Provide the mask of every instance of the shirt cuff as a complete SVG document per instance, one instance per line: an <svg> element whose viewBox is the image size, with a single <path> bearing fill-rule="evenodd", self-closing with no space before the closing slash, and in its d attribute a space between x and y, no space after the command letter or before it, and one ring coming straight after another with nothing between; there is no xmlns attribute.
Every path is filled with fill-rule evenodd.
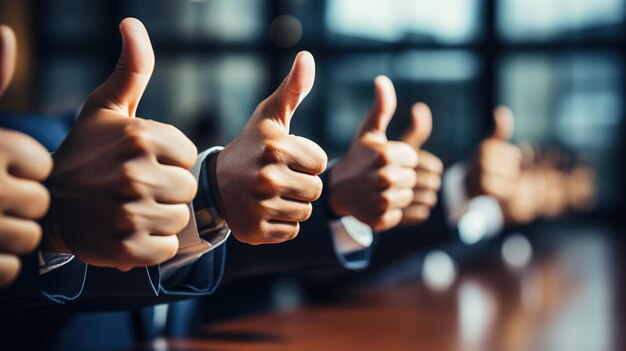
<svg viewBox="0 0 626 351"><path fill-rule="evenodd" d="M447 211L447 219L449 224L458 230L459 236L462 241L467 244L473 244L483 239L495 236L504 226L504 220L501 208L498 202L495 198L488 196L479 196L470 199L465 188L466 167L464 163L456 163L445 172L443 180L443 195L444 206Z"/></svg>
<svg viewBox="0 0 626 351"><path fill-rule="evenodd" d="M39 271L40 275L42 275L63 266L73 260L75 256L71 254L61 253L50 253L38 251L38 255L39 267Z"/></svg>
<svg viewBox="0 0 626 351"><path fill-rule="evenodd" d="M334 248L337 254L343 256L367 249L373 244L373 232L371 228L362 222L351 216L345 216L328 222L333 240Z"/></svg>
<svg viewBox="0 0 626 351"><path fill-rule="evenodd" d="M230 230L227 225L223 220L217 220L217 212L214 206L213 202L205 200L208 198L213 199L208 180L208 176L206 172L206 161L221 151L224 147L212 147L199 155L194 165L190 171L198 182L198 191L195 200L188 205L191 214L189 224L177 235L179 240L179 250L175 257L160 265L161 280L166 280L180 268L195 262L203 255L221 245L226 241L230 234ZM212 218L210 219L207 224L207 218Z"/></svg>

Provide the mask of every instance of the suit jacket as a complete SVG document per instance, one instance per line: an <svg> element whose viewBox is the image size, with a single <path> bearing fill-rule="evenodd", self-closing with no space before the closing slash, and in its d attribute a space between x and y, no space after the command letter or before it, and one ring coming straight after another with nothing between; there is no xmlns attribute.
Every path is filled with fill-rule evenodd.
<svg viewBox="0 0 626 351"><path fill-rule="evenodd" d="M305 223L298 238L288 244L253 247L230 240L203 256L197 261L180 269L166 281L161 280L159 266L138 268L125 273L114 269L91 267L75 259L63 266L43 275L39 274L37 252L22 258L23 268L17 282L8 288L0 290L0 340L7 349L65 350L72 349L106 350L132 347L139 340L150 339L159 333L153 322L154 310L150 306L211 294L222 280L227 255L230 266L226 275L230 280L254 273L274 271L285 268L323 267L342 268L335 253L324 209L320 210L318 202L315 216ZM56 149L72 126L74 115L52 118L33 116L0 116L0 127L11 128L33 136L51 151ZM191 322L199 318L194 301L170 305L167 330L174 334L184 334ZM358 253L341 259L368 259L371 251Z"/></svg>

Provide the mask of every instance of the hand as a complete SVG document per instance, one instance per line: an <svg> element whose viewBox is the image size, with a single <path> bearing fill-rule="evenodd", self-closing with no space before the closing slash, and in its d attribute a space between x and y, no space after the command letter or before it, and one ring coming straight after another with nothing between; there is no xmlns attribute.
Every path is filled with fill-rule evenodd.
<svg viewBox="0 0 626 351"><path fill-rule="evenodd" d="M482 195L492 196L501 201L506 201L513 195L515 187L521 168L522 156L518 147L508 142L513 133L514 123L513 115L510 109L504 106L499 106L494 112L495 129L492 135L480 144L475 155L469 162L466 180L467 191L470 198Z"/></svg>
<svg viewBox="0 0 626 351"><path fill-rule="evenodd" d="M300 52L295 59L292 69L279 88L269 97L260 103L239 136L228 145L209 164L210 177L218 208L234 235L239 241L250 244L280 243L295 237L299 231L299 222L309 219L312 209L312 202L319 198L322 190L322 183L318 175L324 171L327 163L327 156L318 145L305 138L289 134L289 125L296 108L312 88L315 75L315 65L313 57L307 52Z"/></svg>
<svg viewBox="0 0 626 351"><path fill-rule="evenodd" d="M6 130L0 130L0 287L7 285L16 279L20 270L20 261L17 255L25 254L35 250L41 238L41 229L36 220L40 218L47 212L49 203L49 194L47 190L40 182L48 176L52 167L51 159L47 150L34 140L24 134ZM0 96L5 91L13 75L16 49L16 41L12 30L6 26L0 26Z"/></svg>
<svg viewBox="0 0 626 351"><path fill-rule="evenodd" d="M441 187L443 170L443 164L440 159L428 151L421 149L421 147L429 138L432 131L432 113L426 104L422 103L417 103L413 105L411 112L411 127L400 140L402 140L417 150L419 162L415 170L418 179L414 188L414 197L412 203L403 210L402 225L414 225L422 223L428 219L431 209L436 205L438 197L437 194Z"/></svg>
<svg viewBox="0 0 626 351"><path fill-rule="evenodd" d="M112 75L88 97L75 126L54 156L56 166L49 180L49 186L52 196L52 207L49 220L51 231L44 239L44 249L53 252L69 252L91 265L128 270L135 267L158 264L174 256L178 249L177 233L187 225L191 213L186 204L192 201L197 191L197 182L188 170L194 163L198 153L195 146L178 130L172 126L141 118L135 118L136 110L154 68L154 55L148 34L142 24L137 19L125 19L120 24L123 46L121 56Z"/></svg>
<svg viewBox="0 0 626 351"><path fill-rule="evenodd" d="M330 171L329 207L338 216L351 215L370 226L375 231L382 231L390 229L398 225L402 219L404 209L414 201L413 189L416 185L417 179L415 168L419 162L416 150L405 142L387 140L386 129L395 112L397 102L396 95L392 82L386 77L380 76L375 79L375 87L376 101L370 114L363 122L348 152Z"/></svg>

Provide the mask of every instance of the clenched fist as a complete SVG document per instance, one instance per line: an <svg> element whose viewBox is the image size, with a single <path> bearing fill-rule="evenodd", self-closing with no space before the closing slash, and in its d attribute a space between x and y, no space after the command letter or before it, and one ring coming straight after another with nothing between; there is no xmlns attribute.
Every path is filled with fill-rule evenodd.
<svg viewBox="0 0 626 351"><path fill-rule="evenodd" d="M407 207L403 211L402 225L414 225L419 224L427 220L430 215L431 209L436 205L438 198L437 194L441 187L443 170L443 163L438 157L420 147L426 142L430 135L432 130L432 113L426 104L422 103L417 103L412 107L411 114L411 125L409 129L401 139L402 140L416 149L418 153L418 164L415 170L417 178L416 184L414 188L414 197L412 203Z"/></svg>
<svg viewBox="0 0 626 351"><path fill-rule="evenodd" d="M380 76L375 79L375 103L369 116L363 122L348 152L330 171L329 207L338 216L350 215L367 224L375 231L382 231L390 229L398 225L403 218L403 210L412 203L415 197L413 190L417 183L417 176L415 170L418 164L418 156L416 150L410 145L404 142L387 140L386 129L395 112L397 102L393 83L386 77Z"/></svg>
<svg viewBox="0 0 626 351"><path fill-rule="evenodd" d="M15 280L20 270L20 261L17 255L28 253L36 248L41 238L41 229L36 221L48 212L49 196L47 189L39 183L48 176L52 167L51 159L46 149L30 137L20 133L6 130L0 130L0 286L5 286ZM15 37L11 29L5 26L0 26L0 96L4 92L10 81L13 74L16 50L16 42Z"/></svg>
<svg viewBox="0 0 626 351"><path fill-rule="evenodd" d="M229 226L233 234L239 241L250 244L280 243L293 238L299 233L299 223L309 218L312 210L312 202L319 198L322 190L322 183L318 175L324 171L327 163L327 156L318 145L305 138L289 134L290 121L298 105L312 88L315 75L315 65L313 57L307 52L300 52L296 57L290 72L281 85L270 97L260 103L239 136L228 145L209 164L209 170L218 208Z"/></svg>
<svg viewBox="0 0 626 351"><path fill-rule="evenodd" d="M495 127L492 135L480 144L476 153L469 162L467 171L466 182L467 191L470 198L482 195L494 196L498 201L506 201L514 194L517 181L521 171L522 157L520 149L516 146L508 142L513 133L514 123L513 115L510 109L504 106L499 106L494 112Z"/></svg>
<svg viewBox="0 0 626 351"><path fill-rule="evenodd" d="M120 24L123 46L121 57L112 75L88 97L75 126L54 156L56 166L48 182L52 197L52 205L49 220L51 232L44 240L46 250L54 252L70 252L83 261L96 266L113 267L123 270L160 263L174 256L178 249L177 233L187 225L191 213L186 204L192 201L197 191L197 182L188 170L195 162L197 151L193 143L174 127L147 119L135 118L136 110L154 68L154 55L148 34L142 24L137 19L125 19Z"/></svg>

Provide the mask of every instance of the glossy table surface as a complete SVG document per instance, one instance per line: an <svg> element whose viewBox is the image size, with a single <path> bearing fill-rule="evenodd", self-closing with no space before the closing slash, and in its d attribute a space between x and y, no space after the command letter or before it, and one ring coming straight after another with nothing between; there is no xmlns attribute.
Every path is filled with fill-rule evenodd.
<svg viewBox="0 0 626 351"><path fill-rule="evenodd" d="M574 233L563 232L542 250L535 248L535 254L528 264L520 268L513 268L495 255L466 266L457 262L456 278L449 287L429 288L418 273L389 282L368 285L342 292L342 299L332 303L315 303L243 316L202 326L201 337L181 340L159 340L150 346L157 350L442 350L621 350L626 346L621 338L624 313L621 297L623 288L623 248L604 232L580 230Z"/></svg>

